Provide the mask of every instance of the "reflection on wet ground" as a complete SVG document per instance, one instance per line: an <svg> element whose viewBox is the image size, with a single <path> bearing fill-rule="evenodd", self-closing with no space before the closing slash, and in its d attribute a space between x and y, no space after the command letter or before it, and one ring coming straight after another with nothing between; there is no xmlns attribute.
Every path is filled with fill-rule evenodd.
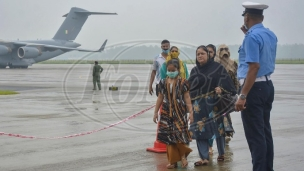
<svg viewBox="0 0 304 171"><path fill-rule="evenodd" d="M91 65L35 65L27 70L1 70L0 89L9 89L19 91L21 94L10 96L0 96L0 132L4 132L43 137L52 137L69 135L94 130L108 126L153 105L157 97L148 95L147 88L151 65L103 65L104 71L101 76L102 84L102 91L92 91ZM0 158L0 170L44 171L63 170L84 170L88 171L95 170L165 171L167 163L166 154L147 153L146 148L152 146L155 139L156 125L152 122L153 110L149 110L145 113L124 123L102 131L88 135L57 140L42 140L24 139L4 136L0 136L1 153ZM273 130L275 149L275 171L302 170L302 164L304 156L303 141L303 126L304 118L302 113L304 101L304 90L302 86L304 82L304 65L277 65L276 72L272 77L276 92L271 121ZM193 163L199 159L195 141L189 143L193 151L188 157L189 165L186 169L179 168L174 170L183 170L196 171L200 170L211 171L246 171L251 170L251 159L244 133L240 113L231 113L236 133L229 146L226 146L225 162L217 162L217 155L216 142L213 148L215 153L210 156L211 160L208 166L194 167ZM112 85L119 87L119 91L108 91Z"/></svg>

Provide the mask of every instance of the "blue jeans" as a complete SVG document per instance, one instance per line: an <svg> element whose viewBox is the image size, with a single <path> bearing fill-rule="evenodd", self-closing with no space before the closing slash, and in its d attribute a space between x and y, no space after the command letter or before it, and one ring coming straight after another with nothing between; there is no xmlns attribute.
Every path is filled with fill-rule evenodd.
<svg viewBox="0 0 304 171"><path fill-rule="evenodd" d="M255 82L253 86L247 96L246 101L246 109L241 112L242 118L245 134L247 141L251 154L253 167L253 171L273 171L273 167L274 151L272 134L270 122L270 112L272 108L272 104L274 100L274 88L273 84L271 80L267 81Z"/></svg>
<svg viewBox="0 0 304 171"><path fill-rule="evenodd" d="M209 139L208 141L209 147L213 147L213 143L214 139Z"/></svg>
<svg viewBox="0 0 304 171"><path fill-rule="evenodd" d="M209 160L209 144L208 139L204 139L200 140L196 140L198 150L200 158L203 159Z"/></svg>
<svg viewBox="0 0 304 171"><path fill-rule="evenodd" d="M212 139L203 139L201 140L196 140L198 150L200 158L202 159L206 159L209 160L209 152L210 140L214 140ZM224 155L225 153L225 136L220 136L216 138L217 147L219 155L220 156Z"/></svg>

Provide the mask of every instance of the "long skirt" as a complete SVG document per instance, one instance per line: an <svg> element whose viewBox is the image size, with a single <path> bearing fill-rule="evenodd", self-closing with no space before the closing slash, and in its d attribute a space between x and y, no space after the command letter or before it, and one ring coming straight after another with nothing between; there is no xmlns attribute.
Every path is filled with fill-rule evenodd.
<svg viewBox="0 0 304 171"><path fill-rule="evenodd" d="M177 144L167 145L167 157L170 164L174 164L179 161L181 161L183 155L185 155L186 158L188 156L191 151L192 153L192 149L189 148L186 144L182 143L175 143Z"/></svg>

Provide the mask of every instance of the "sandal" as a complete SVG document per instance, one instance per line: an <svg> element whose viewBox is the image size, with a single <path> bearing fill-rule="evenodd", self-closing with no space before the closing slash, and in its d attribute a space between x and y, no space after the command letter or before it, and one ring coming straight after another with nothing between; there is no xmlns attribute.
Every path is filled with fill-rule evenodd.
<svg viewBox="0 0 304 171"><path fill-rule="evenodd" d="M182 168L184 168L188 166L188 162L186 158L182 158L181 163L182 161Z"/></svg>
<svg viewBox="0 0 304 171"><path fill-rule="evenodd" d="M209 148L209 155L213 155L213 149L211 148Z"/></svg>
<svg viewBox="0 0 304 171"><path fill-rule="evenodd" d="M203 166L208 164L208 162L204 162L201 160L196 162L195 161L194 166Z"/></svg>
<svg viewBox="0 0 304 171"><path fill-rule="evenodd" d="M220 156L218 156L217 161L224 161L224 155Z"/></svg>
<svg viewBox="0 0 304 171"><path fill-rule="evenodd" d="M177 163L173 164L169 164L167 165L167 169L172 169L177 168Z"/></svg>

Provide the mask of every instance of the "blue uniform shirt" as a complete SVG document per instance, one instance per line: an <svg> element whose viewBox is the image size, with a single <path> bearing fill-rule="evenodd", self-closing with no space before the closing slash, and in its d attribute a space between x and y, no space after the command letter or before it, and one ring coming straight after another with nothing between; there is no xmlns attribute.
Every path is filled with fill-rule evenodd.
<svg viewBox="0 0 304 171"><path fill-rule="evenodd" d="M274 72L275 66L276 53L277 45L277 37L273 32L266 28L261 24L257 24L250 28L246 34L242 44L239 50L239 60L238 69L237 73L238 79L245 79L248 71L248 63L259 63L260 67L256 77L266 76L265 75L269 76Z"/></svg>

